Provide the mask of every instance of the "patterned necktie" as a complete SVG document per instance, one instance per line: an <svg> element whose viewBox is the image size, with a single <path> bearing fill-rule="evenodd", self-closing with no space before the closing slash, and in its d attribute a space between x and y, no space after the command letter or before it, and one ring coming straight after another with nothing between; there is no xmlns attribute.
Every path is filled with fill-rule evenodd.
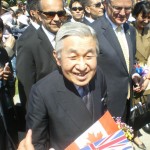
<svg viewBox="0 0 150 150"><path fill-rule="evenodd" d="M123 30L121 26L118 26L116 29L117 37L119 41L120 45L122 49L122 50L125 60L128 71L129 73L129 50L127 41L125 35L122 31Z"/></svg>
<svg viewBox="0 0 150 150"><path fill-rule="evenodd" d="M116 29L116 34L118 39L123 53L125 60L128 72L129 72L129 51L128 44L126 38L126 37L121 26L118 26ZM131 98L130 97L130 85L128 82L128 92L127 99Z"/></svg>
<svg viewBox="0 0 150 150"><path fill-rule="evenodd" d="M92 114L92 103L91 94L89 90L88 86L83 86L85 87L79 87L80 89L80 94L82 98L82 99L90 113Z"/></svg>

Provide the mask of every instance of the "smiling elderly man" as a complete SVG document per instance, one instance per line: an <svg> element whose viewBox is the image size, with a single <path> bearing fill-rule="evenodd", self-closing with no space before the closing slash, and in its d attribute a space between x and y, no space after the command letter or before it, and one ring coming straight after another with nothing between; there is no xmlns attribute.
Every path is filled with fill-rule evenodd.
<svg viewBox="0 0 150 150"><path fill-rule="evenodd" d="M101 70L97 66L97 54L99 53L98 42L94 30L88 26L84 24L80 23L73 23L69 22L71 23L67 23L61 27L56 36L56 45L54 53L55 58L57 63L59 67L59 70L55 71L44 78L35 84L32 88L30 95L27 113L27 128L32 129L33 135L32 141L34 146L36 150L43 150L47 149L51 147L57 150L62 150L75 140L78 136L88 128L98 119L104 114L104 100L106 96L106 86L105 79Z"/></svg>

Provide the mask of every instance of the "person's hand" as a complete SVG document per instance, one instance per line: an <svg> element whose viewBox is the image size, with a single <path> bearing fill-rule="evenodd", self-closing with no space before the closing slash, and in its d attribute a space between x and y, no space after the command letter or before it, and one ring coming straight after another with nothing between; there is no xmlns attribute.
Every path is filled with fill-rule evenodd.
<svg viewBox="0 0 150 150"><path fill-rule="evenodd" d="M2 79L3 75L3 69L4 68L0 67L0 79Z"/></svg>
<svg viewBox="0 0 150 150"><path fill-rule="evenodd" d="M2 76L3 80L9 80L7 79L11 78L12 75L11 70L9 66L9 63L6 63L3 69L3 75Z"/></svg>
<svg viewBox="0 0 150 150"><path fill-rule="evenodd" d="M20 143L17 150L34 150L34 147L32 143L32 131L33 130L29 129L26 136Z"/></svg>
<svg viewBox="0 0 150 150"><path fill-rule="evenodd" d="M133 79L134 83L134 85L133 90L138 93L139 93L145 90L147 87L149 83L149 78L147 78L150 76L150 72L148 75L148 77L143 77L138 78L137 76Z"/></svg>
<svg viewBox="0 0 150 150"><path fill-rule="evenodd" d="M137 92L137 93L141 92L141 89L140 84L142 81L142 80L141 76L136 73L132 76L133 83L134 81L133 91Z"/></svg>
<svg viewBox="0 0 150 150"><path fill-rule="evenodd" d="M33 130L29 129L26 136L20 143L17 150L35 150L33 145L32 142L32 131ZM50 148L49 150L56 150L54 148Z"/></svg>

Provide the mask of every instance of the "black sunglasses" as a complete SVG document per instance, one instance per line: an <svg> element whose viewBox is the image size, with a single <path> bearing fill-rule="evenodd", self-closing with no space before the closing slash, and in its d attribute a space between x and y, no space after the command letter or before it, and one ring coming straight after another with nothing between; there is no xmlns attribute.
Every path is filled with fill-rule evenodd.
<svg viewBox="0 0 150 150"><path fill-rule="evenodd" d="M39 12L45 15L46 15L47 18L52 19L56 16L56 13L60 19L62 19L66 17L66 11L62 10L63 11L58 11L56 12L52 11L48 12L40 11Z"/></svg>
<svg viewBox="0 0 150 150"><path fill-rule="evenodd" d="M83 10L83 7L72 7L71 10L76 11L78 10L81 11Z"/></svg>
<svg viewBox="0 0 150 150"><path fill-rule="evenodd" d="M97 8L101 7L102 3L100 2L97 3L90 6L93 6Z"/></svg>

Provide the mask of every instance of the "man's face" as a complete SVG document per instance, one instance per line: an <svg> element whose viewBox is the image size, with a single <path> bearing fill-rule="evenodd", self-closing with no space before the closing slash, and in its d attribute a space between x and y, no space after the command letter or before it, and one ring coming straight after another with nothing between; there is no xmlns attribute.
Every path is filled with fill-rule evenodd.
<svg viewBox="0 0 150 150"><path fill-rule="evenodd" d="M82 18L84 14L84 12L83 8L81 4L77 2L74 2L72 5L71 12L72 16L74 19L74 20L78 21L79 19L79 22Z"/></svg>
<svg viewBox="0 0 150 150"><path fill-rule="evenodd" d="M91 5L87 7L86 8L87 12L90 13L92 19L93 17L94 21L96 19L99 17L103 16L104 12L104 7L102 3L101 4L101 0L91 0Z"/></svg>
<svg viewBox="0 0 150 150"><path fill-rule="evenodd" d="M66 37L62 42L63 46L63 50L61 52L61 58L56 60L58 65L61 67L63 74L68 80L75 84L79 86L83 86L88 84L95 74L96 70L97 63L96 44L95 40L91 37L84 37L72 36L68 36L70 37Z"/></svg>
<svg viewBox="0 0 150 150"><path fill-rule="evenodd" d="M44 27L49 31L53 33L56 33L59 29L62 24L63 20L64 22L65 17L63 6L63 1L61 0L41 0L42 11L41 9L40 11L42 12L39 12L40 16L40 18ZM57 14L53 15L52 14L56 13L57 11Z"/></svg>
<svg viewBox="0 0 150 150"><path fill-rule="evenodd" d="M111 21L115 24L119 26L120 25L126 22L128 19L132 9L132 0L111 0L109 4L108 2L106 5L106 10L109 17Z"/></svg>

